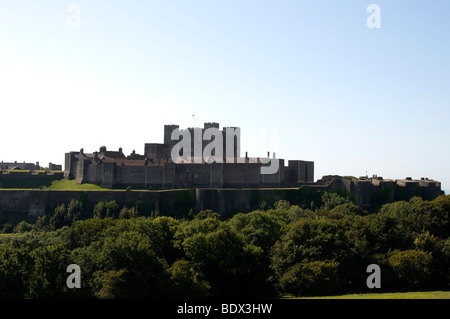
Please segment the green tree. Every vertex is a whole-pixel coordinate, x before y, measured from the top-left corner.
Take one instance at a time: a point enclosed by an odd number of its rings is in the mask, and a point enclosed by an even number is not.
[[[297,205],[292,205],[286,200],[281,200],[274,203],[274,209],[268,210],[268,213],[275,217],[281,224],[285,225],[291,222],[296,221],[301,218],[307,218],[312,216],[314,212],[310,209],[306,209],[302,208]]]
[[[102,287],[98,294],[100,299],[123,299],[128,296],[127,271],[126,269],[121,269],[119,270],[111,270],[105,273],[103,278]]]
[[[283,293],[291,294],[297,296],[330,294],[337,292],[340,286],[340,281],[338,277],[338,263],[334,261],[311,261],[305,260],[289,268],[289,270],[280,278],[279,283],[280,288]]]
[[[175,245],[175,235],[180,226],[180,222],[174,218],[165,216],[161,216],[156,218],[146,220],[149,225],[148,230],[144,232],[149,238],[153,249],[159,258],[166,260],[171,265],[174,261],[183,257],[183,254],[181,249]]]
[[[348,203],[351,203],[350,199],[344,197],[334,192],[324,192],[322,196],[322,202],[323,204],[321,208],[325,210],[330,210],[336,207],[337,206]]]
[[[15,226],[13,232],[16,233],[21,233],[31,231],[33,229],[33,225],[24,221],[21,221]]]
[[[316,219],[301,219],[291,225],[286,234],[278,241],[274,245],[271,252],[271,263],[270,267],[273,272],[272,281],[277,282],[288,272],[291,267],[305,260],[314,261],[334,260],[340,264],[339,274],[343,282],[349,282],[357,275],[354,271],[355,252],[353,244],[346,235],[345,230],[333,221],[322,218]]]
[[[138,211],[136,207],[132,206],[133,207],[128,207],[124,206],[120,211],[118,217],[122,219],[135,218],[139,216]]]
[[[114,201],[115,200],[106,202],[107,201],[102,200],[97,203],[94,208],[93,215],[94,217],[99,218],[106,218],[110,217],[113,218],[117,218],[119,213],[119,205]]]
[[[78,220],[83,220],[87,218],[91,217],[85,209],[83,204],[81,201],[77,200],[71,200],[68,205],[67,208],[67,216],[71,223]]]
[[[333,213],[342,215],[342,216],[353,220],[354,219],[358,216],[364,216],[368,214],[368,212],[364,210],[359,206],[352,203],[345,203],[334,207],[331,211]]]
[[[398,249],[402,250],[411,248],[414,240],[414,235],[411,231],[408,225],[402,217],[392,216],[391,214],[380,212],[380,213],[367,216],[368,226],[364,235],[367,241],[368,249],[371,254],[386,253],[393,249]]]
[[[167,265],[164,260],[159,260],[152,248],[151,243],[147,236],[134,231],[126,231],[115,237],[108,236],[104,240],[100,251],[98,252],[100,256],[101,269],[106,271],[126,269],[128,271],[122,275],[126,280],[126,285],[125,290],[120,293],[120,295],[129,298],[154,298],[161,295],[164,291],[164,287],[167,283],[167,278],[166,271]]]
[[[398,286],[404,289],[417,289],[426,287],[431,273],[432,256],[431,253],[418,250],[407,250],[403,251],[395,250],[388,254],[388,263],[392,270],[394,275],[398,280]]]
[[[197,213],[194,217],[194,219],[199,219],[212,218],[216,218],[220,220],[221,218],[220,214],[217,213],[209,209],[205,210],[203,210]]]
[[[323,219],[301,219],[291,225],[289,230],[274,246],[272,250],[272,266],[276,273],[280,275],[288,270],[289,268],[305,259],[314,260],[335,260],[340,262],[346,258],[350,252],[351,244],[345,234],[344,230],[335,223],[322,218]]]
[[[207,219],[194,220],[181,226],[175,237],[179,246],[184,250],[187,260],[191,262],[193,269],[201,275],[211,286],[211,296],[215,297],[224,296],[233,297],[260,293],[265,284],[262,275],[259,261],[262,253],[262,249],[245,243],[244,239],[227,225],[214,218],[205,218]]]
[[[72,226],[62,231],[60,237],[62,241],[66,244],[69,249],[74,249],[80,247],[85,247],[98,240],[102,237],[102,232],[115,224],[115,220],[111,218],[99,219],[95,218],[91,218],[86,220],[74,222]]]
[[[49,219],[49,223],[53,228],[54,229],[58,229],[64,227],[62,226],[67,226],[71,224],[71,220],[68,215],[67,210],[67,206],[64,204],[59,204],[55,209],[53,215],[51,215]]]
[[[291,206],[289,202],[290,201],[284,200],[280,200],[276,202],[275,201],[274,208],[275,209],[283,211],[287,211],[289,210]]]
[[[170,277],[170,290],[172,298],[189,298],[191,299],[204,298],[208,297],[210,287],[209,283],[201,279],[199,274],[193,269],[189,261],[185,260],[176,260],[168,270]]]
[[[277,218],[277,216],[267,211],[254,211],[246,214],[240,213],[235,215],[227,222],[233,230],[235,230],[244,236],[245,241],[248,243],[262,248],[264,252],[269,253],[271,248],[280,237],[283,225]]]
[[[448,206],[448,200],[441,197],[433,201],[427,201],[417,197],[413,197],[410,201],[412,208],[412,212],[411,216],[416,223],[413,225],[415,226],[414,230],[417,234],[422,231],[428,231],[432,234],[445,239],[450,233],[449,213]]]
[[[442,256],[441,262],[442,264],[441,269],[442,267],[443,274],[444,280],[443,278],[443,283],[448,286],[450,283],[450,237],[449,237],[444,241],[443,246],[441,250]]]
[[[414,197],[408,202],[404,201],[400,201],[384,205],[383,206],[378,214],[391,217],[395,219],[399,230],[407,237],[403,237],[411,242],[417,235],[423,231],[428,231],[432,234],[442,238],[446,238],[450,232],[449,215],[447,200],[445,197],[440,197],[433,201],[426,201],[419,197]]]
[[[0,243],[0,299],[5,299],[9,298],[14,299],[22,299],[25,297],[26,289],[24,282],[24,267],[30,263],[26,261],[29,257],[28,249],[24,248],[16,247],[12,245],[4,243]]]
[[[427,279],[429,283],[436,287],[443,287],[449,283],[448,276],[450,268],[450,260],[446,254],[445,247],[446,241],[435,236],[426,231],[419,234],[414,241],[414,245],[416,250],[427,252],[432,254],[431,276]]]
[[[26,297],[33,298],[48,298],[57,299],[67,297],[68,289],[66,283],[67,276],[69,275],[66,271],[68,265],[71,264],[69,258],[69,251],[62,245],[46,245],[34,249],[30,254],[33,261],[32,267],[28,269],[29,274],[26,280],[28,288]]]
[[[430,252],[433,254],[436,254],[440,252],[442,245],[442,241],[433,235],[428,231],[418,234],[418,235],[414,241],[414,246],[419,250]]]

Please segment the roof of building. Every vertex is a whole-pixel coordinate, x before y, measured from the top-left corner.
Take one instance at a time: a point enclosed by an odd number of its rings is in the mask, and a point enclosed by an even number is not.
[[[101,160],[101,163],[115,163],[116,165],[125,166],[157,166],[157,165],[148,160],[139,160],[129,159],[123,158],[125,159],[119,158],[106,158]]]
[[[100,156],[100,154],[107,158],[124,159],[126,158],[122,151],[107,151],[99,153],[99,158]]]

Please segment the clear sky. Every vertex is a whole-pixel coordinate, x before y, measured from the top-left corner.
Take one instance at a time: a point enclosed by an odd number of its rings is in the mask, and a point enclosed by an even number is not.
[[[202,126],[204,122],[219,122],[221,126],[237,126],[242,128],[243,152],[249,151],[249,156],[262,156],[274,150],[279,158],[311,160],[315,162],[315,178],[330,174],[361,176],[376,174],[385,178],[426,177],[441,181],[443,189],[450,190],[450,127],[450,1],[312,0],[254,0],[62,1],[10,1],[0,0],[0,109],[1,133],[0,160],[64,164],[64,153],[83,149],[88,153],[103,145],[116,151],[121,146],[127,155],[134,149],[142,155],[145,142],[163,142],[163,124],[178,124],[182,127]],[[380,28],[369,28],[366,20],[372,21],[374,11],[366,12],[370,4],[378,4]],[[261,132],[277,133],[278,139],[265,147],[254,148],[265,141]],[[245,136],[256,136],[259,141],[245,140]]]

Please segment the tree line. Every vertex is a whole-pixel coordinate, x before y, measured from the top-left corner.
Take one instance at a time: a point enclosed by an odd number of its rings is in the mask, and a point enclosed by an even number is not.
[[[67,204],[61,204],[52,212],[40,217],[33,223],[21,222],[0,237],[0,298],[194,298],[303,296],[369,292],[366,282],[368,264],[378,264],[382,272],[381,291],[400,291],[430,289],[448,289],[450,282],[450,196],[443,195],[430,202],[414,196],[410,201],[400,201],[383,205],[377,212],[368,212],[356,205],[349,199],[334,193],[323,193],[320,207],[313,209],[292,205],[286,201],[278,201],[271,207],[265,206],[247,213],[239,213],[227,219],[210,210],[193,213],[184,219],[144,214],[139,206],[121,207],[114,201],[100,201],[92,211],[85,210],[83,202],[74,200]],[[68,264],[78,264],[81,270],[81,289],[69,289],[65,281],[69,275],[66,271]]]

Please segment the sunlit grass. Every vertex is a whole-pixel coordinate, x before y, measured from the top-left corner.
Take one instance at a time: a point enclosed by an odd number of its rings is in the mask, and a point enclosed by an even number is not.
[[[80,185],[81,184],[77,184],[76,180],[70,180],[63,179],[59,180],[56,180],[52,181],[50,186],[46,186],[42,187],[42,189],[49,190],[109,190],[111,189],[106,189],[94,184],[85,183]]]
[[[380,293],[354,294],[331,296],[305,297],[284,296],[283,299],[450,299],[450,291],[422,291],[418,292]]]

